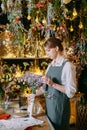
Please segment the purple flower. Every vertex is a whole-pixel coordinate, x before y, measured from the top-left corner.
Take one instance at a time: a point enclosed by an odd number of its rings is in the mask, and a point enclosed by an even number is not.
[[[43,76],[39,75],[34,75],[36,74],[32,73],[27,72],[23,77],[23,79],[27,81],[29,86],[34,94],[35,90],[36,92],[36,89],[42,85],[41,78]]]

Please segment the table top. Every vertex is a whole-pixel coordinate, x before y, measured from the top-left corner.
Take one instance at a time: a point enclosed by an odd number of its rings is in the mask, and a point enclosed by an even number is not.
[[[44,123],[39,126],[39,125],[35,126],[34,125],[32,129],[35,130],[46,130],[44,129],[49,130],[54,130],[49,120],[46,115],[40,115],[42,116],[37,116],[37,118],[44,121]]]
[[[54,130],[49,120],[45,114],[44,113],[40,113],[42,114],[34,115],[32,116],[36,119],[42,120],[44,122],[42,124],[38,125],[36,125],[32,126],[32,130],[46,130],[44,129],[49,130]],[[12,118],[14,116],[18,116],[22,117],[28,113],[24,112],[25,113],[22,112],[18,109],[16,108],[15,110],[15,107],[13,108],[14,107],[7,109],[6,113],[10,114]],[[20,118],[19,117],[19,119],[20,119]],[[8,120],[9,120],[9,119],[8,118]],[[18,119],[17,118],[17,120],[18,120]],[[19,120],[19,122],[20,122],[20,121]],[[17,129],[16,128],[16,130],[17,130]],[[19,129],[18,128],[18,130],[19,130]]]

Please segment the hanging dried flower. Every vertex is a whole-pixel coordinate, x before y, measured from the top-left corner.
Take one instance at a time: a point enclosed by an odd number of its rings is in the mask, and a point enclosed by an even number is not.
[[[47,6],[45,4],[39,1],[36,5],[37,8],[45,8]]]

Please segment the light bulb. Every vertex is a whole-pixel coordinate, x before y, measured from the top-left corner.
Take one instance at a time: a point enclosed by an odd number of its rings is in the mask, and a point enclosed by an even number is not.
[[[46,20],[45,17],[42,21],[43,24],[46,25]]]
[[[70,31],[73,32],[73,29],[74,31],[72,24],[70,27]]]
[[[28,14],[27,19],[30,20],[31,18],[30,14]]]
[[[73,16],[76,17],[77,15],[76,9],[74,7],[73,12]]]
[[[83,27],[83,25],[81,21],[80,20],[79,28],[82,29]]]
[[[38,15],[35,20],[37,24],[38,23],[39,23]]]

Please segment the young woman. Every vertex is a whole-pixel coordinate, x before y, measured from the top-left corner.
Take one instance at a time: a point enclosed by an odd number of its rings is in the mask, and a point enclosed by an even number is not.
[[[52,61],[48,67],[46,73],[46,75],[42,77],[42,81],[45,85],[46,83],[45,91],[47,96],[46,97],[46,113],[53,126],[55,130],[69,130],[69,126],[70,112],[70,105],[69,98],[72,98],[74,95],[76,91],[76,73],[75,68],[72,63],[68,61],[68,60],[64,58],[63,53],[63,48],[61,40],[54,37],[51,37],[46,41],[44,45],[47,56],[51,59],[52,59]]]

